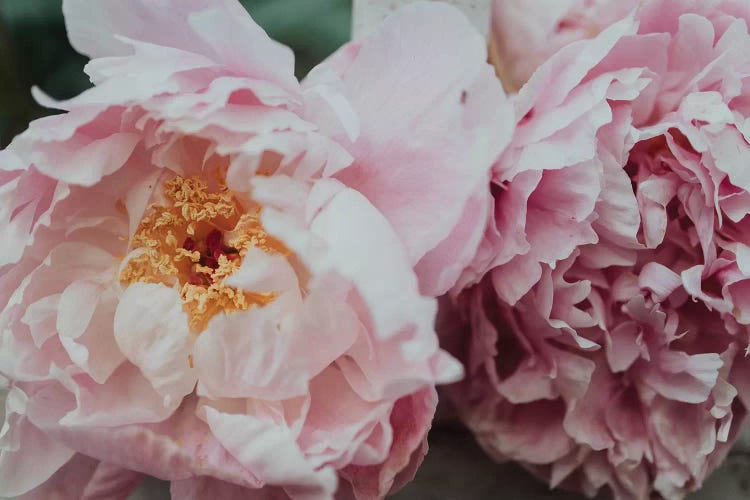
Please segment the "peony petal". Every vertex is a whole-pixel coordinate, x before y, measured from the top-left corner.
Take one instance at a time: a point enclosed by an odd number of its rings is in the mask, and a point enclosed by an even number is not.
[[[98,383],[104,383],[126,358],[118,348],[112,329],[116,300],[112,291],[107,289],[105,284],[88,281],[77,281],[65,288],[60,298],[56,325],[60,336],[60,341],[73,362],[85,371]]]
[[[363,466],[350,466],[342,470],[342,476],[349,481],[358,493],[375,498],[382,498],[397,491],[413,478],[426,453],[426,436],[432,422],[437,402],[437,395],[433,388],[427,388],[415,394],[401,399],[396,402],[390,416],[390,425],[394,428],[393,442],[387,459],[382,464]]]
[[[197,378],[196,372],[190,365],[189,357],[192,352],[194,334],[189,330],[187,314],[183,310],[183,305],[178,293],[173,289],[158,284],[134,283],[127,288],[121,298],[114,317],[114,336],[122,352],[140,371],[162,398],[164,407],[175,406],[188,394],[192,392]]]
[[[707,399],[718,377],[718,371],[723,363],[718,354],[714,353],[697,354],[692,356],[685,353],[668,351],[661,353],[660,357],[656,362],[657,366],[651,369],[649,375],[645,378],[645,382],[664,397],[677,401],[688,403],[702,403]]]
[[[110,427],[88,426],[60,426],[58,422],[65,414],[71,403],[71,394],[56,385],[40,392],[30,403],[30,417],[34,423],[58,441],[75,448],[81,453],[129,470],[138,471],[167,480],[183,479],[200,474],[206,474],[250,488],[259,488],[259,481],[245,469],[216,441],[207,425],[195,416],[197,398],[192,398],[186,402],[166,420],[157,424],[142,424]]]
[[[143,422],[158,422],[167,418],[179,404],[180,400],[170,401],[170,405],[165,405],[162,397],[158,394],[135,366],[125,362],[110,376],[104,384],[98,384],[87,375],[72,376],[58,369],[53,365],[50,373],[62,383],[65,388],[75,396],[75,408],[69,411],[60,421],[61,425],[78,426],[101,426],[108,427]]]
[[[58,500],[95,500],[104,498],[114,500],[126,500],[145,476],[137,472],[127,470],[100,462],[80,454],[77,454],[60,469],[46,482],[23,496],[23,500],[47,500],[51,498]]]
[[[63,500],[68,500],[80,499],[89,478],[90,478],[97,466],[97,461],[83,455],[75,454],[68,462],[59,469],[46,481],[36,488],[23,495],[23,500],[46,500],[51,498]]]
[[[332,365],[311,381],[310,388],[311,403],[305,422],[297,441],[310,462],[317,464],[345,465],[351,463],[354,454],[382,418],[387,420],[392,404],[388,401],[367,402],[363,400],[351,387],[339,368]],[[386,459],[387,448],[379,451],[378,463]],[[337,398],[325,397],[334,393]]]
[[[750,161],[750,146],[736,129],[732,128],[724,128],[720,133],[716,134],[711,142],[711,153],[718,169],[727,174],[732,184],[745,190],[746,191],[750,190],[750,176],[745,169],[739,167]]]
[[[128,160],[141,139],[140,135],[129,133],[115,133],[103,138],[83,142],[79,136],[65,143],[50,144],[35,151],[31,158],[37,168],[42,172],[52,178],[72,184],[91,186],[95,184],[105,176],[113,173],[123,166]],[[80,165],[87,165],[85,169]]]
[[[59,308],[60,294],[55,294],[43,298],[29,305],[20,321],[28,326],[32,337],[36,346],[40,348],[50,338],[58,333],[56,324]]]
[[[649,262],[642,269],[638,279],[639,288],[650,290],[655,301],[662,302],[683,283],[680,276],[665,266],[655,262]]]
[[[608,362],[611,369],[614,373],[623,372],[632,366],[632,365],[640,356],[644,355],[644,348],[643,341],[640,335],[640,330],[635,322],[623,322],[614,327],[607,337],[607,348],[606,353]],[[646,350],[645,354],[647,357],[648,353]]]
[[[569,406],[562,425],[566,431],[576,442],[586,444],[594,450],[602,450],[610,448],[615,444],[607,426],[606,419],[606,409],[613,398],[613,394],[617,386],[616,381],[608,371],[605,364],[600,364],[594,371],[586,394],[581,398],[572,402]]]
[[[322,280],[323,282],[311,290],[305,299],[303,306],[299,313],[299,323],[296,327],[296,339],[290,347],[290,356],[295,359],[306,359],[308,376],[313,377],[317,375],[350,349],[359,335],[362,335],[362,326],[355,312],[346,302],[349,289],[345,288],[343,293],[336,293],[334,286],[330,286]],[[311,345],[319,346],[315,349],[309,350]]]
[[[124,469],[105,463],[100,463],[96,468],[81,497],[81,500],[93,500],[101,498],[123,499],[127,499],[144,477],[141,473]]]
[[[170,492],[171,498],[186,500],[202,500],[206,498],[211,497],[223,500],[285,500],[289,498],[281,489],[277,488],[266,487],[256,490],[241,487],[241,486],[206,476],[198,477],[176,481],[172,481],[170,485]]]
[[[255,247],[251,247],[245,256],[240,268],[229,276],[226,281],[226,285],[244,289],[250,292],[254,291],[273,292],[277,295],[286,294],[293,294],[295,298],[301,301],[299,290],[300,285],[295,271],[286,258],[280,255],[270,255]]]
[[[384,340],[407,328],[415,328],[414,341],[407,346],[416,358],[432,355],[432,351],[422,348],[422,342],[427,347],[434,341],[432,323],[436,307],[434,300],[419,296],[417,280],[409,264],[402,246],[385,218],[360,194],[352,190],[344,190],[337,194],[317,215],[310,226],[311,233],[327,244],[332,267],[353,282],[374,313],[372,318],[376,334]],[[402,298],[397,302],[387,299],[396,295]],[[379,252],[373,254],[367,250],[379,247]]]
[[[208,406],[202,406],[202,415],[216,437],[233,456],[266,484],[284,486],[288,494],[296,500],[309,500],[330,496],[336,488],[336,476],[333,470],[329,468],[314,470],[304,457],[294,440],[286,430],[269,422],[258,419],[248,415],[226,414]]]
[[[29,421],[25,415],[28,397],[21,389],[13,387],[7,397],[6,406],[6,421],[0,434],[0,495],[4,497],[15,497],[28,492],[46,481],[74,455],[73,450],[51,439],[43,432]]]
[[[462,271],[469,265],[475,254],[484,232],[489,209],[489,200],[485,193],[472,197],[466,204],[463,215],[454,229],[443,242],[423,256],[415,267],[415,271],[419,277],[421,294],[432,296],[440,296],[447,292],[457,281]]]
[[[346,148],[356,157],[355,163],[337,176],[346,184],[364,194],[387,218],[406,245],[410,262],[414,264],[447,236],[459,221],[467,202],[486,182],[490,166],[509,140],[512,127],[512,114],[499,84],[486,63],[486,51],[484,39],[456,9],[445,5],[424,3],[405,6],[385,21],[362,45],[343,76],[348,98],[360,118],[361,132],[358,139]],[[393,88],[410,97],[407,102],[394,98]],[[419,71],[414,71],[414,61],[426,62]],[[347,144],[347,137],[338,137],[342,144]],[[430,122],[430,127],[415,125]]]
[[[196,339],[194,347],[194,361],[199,380],[198,391],[212,398],[227,397],[233,398],[250,397],[275,400],[289,398],[305,394],[307,389],[307,361],[303,358],[293,358],[289,355],[291,342],[295,341],[288,330],[288,325],[280,324],[267,308],[254,307],[246,311],[216,315],[209,323],[208,328]]]
[[[92,58],[131,54],[130,49],[121,41],[121,37],[185,50],[211,58],[233,70],[257,77],[270,79],[292,88],[296,86],[293,74],[294,59],[290,50],[271,40],[260,27],[256,25],[239,3],[223,0],[161,0],[154,2],[143,0],[106,0],[98,2],[93,6],[84,0],[65,0],[63,5],[68,33],[73,47]],[[250,51],[237,49],[239,47],[252,47]]]
[[[300,87],[294,75],[294,56],[291,49],[269,38],[263,29],[255,23],[237,3],[225,1],[217,8],[189,14],[188,23],[198,36],[196,40],[202,40],[207,48],[218,56],[218,61],[230,71],[259,79],[277,83],[283,88],[294,91]],[[175,6],[181,11],[187,10],[183,5]],[[237,50],[244,46],[247,50]]]

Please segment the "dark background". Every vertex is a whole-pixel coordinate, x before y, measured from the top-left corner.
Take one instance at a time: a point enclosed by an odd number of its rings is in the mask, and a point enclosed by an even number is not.
[[[24,130],[30,121],[51,112],[38,106],[31,97],[30,88],[35,85],[53,97],[59,99],[70,98],[91,85],[82,70],[88,59],[74,51],[67,40],[61,6],[63,0],[0,0],[0,148],[5,147],[14,135]],[[350,30],[351,0],[242,0],[242,4],[247,8],[255,20],[275,39],[291,47],[297,56],[297,76],[302,77],[315,65],[348,40]]]

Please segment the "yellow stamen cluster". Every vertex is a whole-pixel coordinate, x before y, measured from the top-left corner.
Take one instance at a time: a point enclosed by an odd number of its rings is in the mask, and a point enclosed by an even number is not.
[[[266,233],[260,221],[260,209],[247,213],[227,188],[221,185],[218,193],[209,192],[207,183],[197,177],[187,178],[177,177],[165,183],[164,194],[168,201],[165,205],[153,204],[149,206],[148,213],[142,220],[132,239],[132,249],[141,251],[129,260],[119,276],[124,285],[137,282],[156,283],[180,287],[180,295],[189,318],[191,330],[202,332],[211,318],[220,312],[232,312],[269,304],[276,298],[273,292],[248,292],[226,285],[226,279],[240,267],[243,258],[251,247],[256,247],[267,253],[287,255],[288,251],[283,244]],[[209,245],[206,240],[217,235],[220,241]],[[221,249],[214,255],[210,255],[219,245]],[[229,237],[223,242],[223,232]]]
[[[260,221],[260,211],[248,214],[243,214],[239,219],[234,230],[228,233],[229,238],[227,242],[229,246],[238,250],[240,255],[244,257],[250,247],[256,247],[269,254],[275,254],[288,255],[290,252],[282,243],[267,234]]]

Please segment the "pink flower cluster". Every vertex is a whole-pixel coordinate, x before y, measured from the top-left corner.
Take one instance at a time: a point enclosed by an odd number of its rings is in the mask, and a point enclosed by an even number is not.
[[[750,135],[747,118],[750,114],[750,3],[735,1],[645,0],[637,11],[603,30],[596,38],[570,42],[544,62],[514,98],[517,124],[512,142],[494,167],[491,188],[496,203],[478,254],[452,294],[471,335],[446,327],[446,344],[466,365],[468,379],[450,391],[464,419],[492,457],[516,460],[551,484],[576,488],[591,496],[607,486],[617,499],[648,498],[655,492],[666,498],[678,498],[697,488],[728,451],[750,405],[748,362],[744,359],[750,321]]]
[[[0,384],[5,424],[0,431],[0,498],[126,498],[147,475],[170,481],[173,498],[378,499],[411,481],[426,452],[426,438],[437,406],[436,384],[457,382],[444,391],[487,452],[498,461],[515,460],[547,482],[595,495],[605,488],[618,499],[679,498],[698,487],[729,451],[750,407],[750,148],[750,3],[744,0],[495,0],[491,57],[505,85],[519,91],[508,99],[488,62],[487,42],[457,10],[439,2],[418,2],[400,9],[363,40],[347,44],[298,82],[291,50],[271,40],[235,0],[63,0],[70,42],[92,60],[85,69],[95,87],[63,103],[36,92],[37,100],[64,113],[35,121],[0,154]]]
[[[92,58],[86,69],[95,87],[70,100],[57,103],[37,92],[39,101],[66,112],[36,121],[0,155],[0,374],[10,379],[0,444],[0,496],[36,498],[125,498],[146,474],[170,481],[174,499],[234,498],[380,498],[410,480],[422,459],[436,403],[435,384],[459,379],[462,367],[439,348],[433,324],[437,305],[434,297],[450,288],[472,258],[483,232],[490,196],[486,189],[490,168],[512,130],[512,114],[487,58],[484,39],[457,10],[441,4],[414,4],[389,19],[366,40],[344,47],[300,82],[295,79],[293,52],[270,39],[235,0],[65,0],[63,7],[72,45]]]

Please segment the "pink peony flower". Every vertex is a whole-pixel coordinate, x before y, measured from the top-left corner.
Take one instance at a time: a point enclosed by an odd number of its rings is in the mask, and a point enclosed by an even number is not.
[[[504,83],[508,89],[517,90],[527,81],[538,67],[559,49],[571,42],[586,38],[592,38],[609,25],[623,18],[640,4],[640,0],[493,0],[491,26],[494,52]]]
[[[491,187],[496,206],[477,256],[452,294],[471,335],[462,337],[460,327],[446,329],[445,346],[466,363],[467,380],[449,391],[463,416],[485,449],[498,460],[515,459],[552,485],[576,488],[591,496],[605,486],[619,499],[649,498],[654,491],[666,498],[679,498],[698,487],[729,450],[750,404],[750,372],[744,355],[750,321],[750,184],[746,166],[750,159],[749,131],[750,7],[746,2],[650,0],[636,14],[610,26],[594,39],[578,41],[564,47],[544,63],[514,99],[518,124],[511,144],[494,167]]]
[[[9,379],[5,423],[0,440],[0,497],[28,494],[30,498],[124,498],[146,473],[170,481],[174,498],[255,498],[249,489],[265,488],[263,498],[379,498],[410,480],[421,460],[436,401],[434,384],[457,380],[462,367],[439,348],[433,325],[437,296],[452,286],[480,242],[491,199],[485,188],[491,166],[504,146],[491,138],[512,135],[512,115],[486,58],[484,40],[460,13],[445,5],[417,4],[391,17],[366,40],[345,47],[300,83],[294,78],[292,51],[270,40],[234,0],[64,0],[64,10],[72,45],[93,59],[85,69],[96,86],[70,101],[56,102],[36,92],[42,102],[67,112],[33,122],[0,156],[0,373]]]

